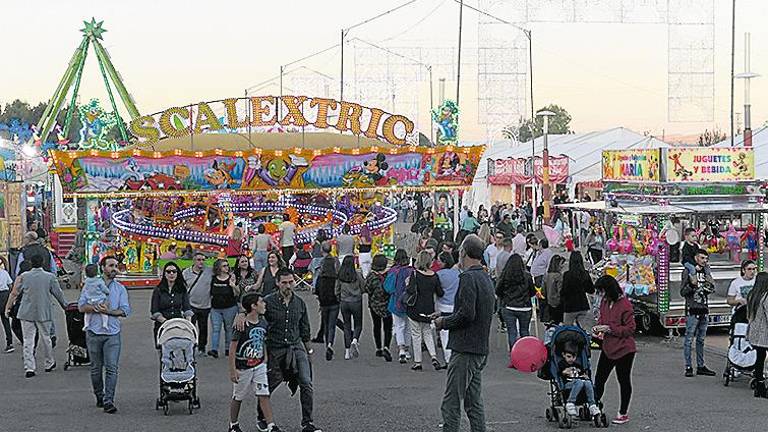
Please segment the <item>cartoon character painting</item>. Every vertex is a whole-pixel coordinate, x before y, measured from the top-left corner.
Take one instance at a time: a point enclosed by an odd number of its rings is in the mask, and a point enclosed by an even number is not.
[[[362,187],[385,186],[398,183],[396,179],[388,177],[385,172],[390,168],[384,153],[377,153],[374,157],[363,162],[361,166],[355,166],[342,176],[342,184],[347,187]]]
[[[56,169],[59,174],[59,178],[65,191],[72,192],[85,187],[87,182],[83,168],[80,164],[79,160],[76,159],[72,161],[71,166],[67,166],[62,160],[56,160]]]
[[[458,115],[459,111],[456,103],[450,100],[445,100],[437,109],[432,111],[432,118],[437,126],[437,143],[444,145],[455,144],[458,140]]]
[[[735,169],[734,175],[737,177],[748,177],[749,173],[749,167],[746,161],[747,156],[745,152],[740,152],[737,157],[733,162],[733,165]]]
[[[282,157],[276,157],[267,161],[263,164],[260,156],[254,155],[244,158],[245,166],[242,177],[241,189],[251,190],[258,189],[262,182],[269,187],[276,187],[280,186],[291,187],[304,187],[301,183],[301,176],[297,176],[302,168],[306,168],[309,165],[305,158],[290,153],[287,161]],[[300,183],[295,185],[295,180]]]
[[[117,150],[117,143],[113,140],[109,140],[108,135],[110,132],[118,123],[118,119],[115,113],[108,113],[104,111],[97,99],[91,99],[89,102],[78,107],[78,113],[82,126],[80,130],[80,140],[77,145],[82,149],[113,150]]]
[[[217,161],[215,160],[210,168],[206,169],[203,174],[205,180],[217,189],[225,189],[229,188],[233,181],[231,173],[236,164],[234,163],[228,163]]]
[[[693,174],[692,172],[684,167],[680,161],[681,153],[675,152],[668,157],[673,161],[674,165],[673,169],[675,176],[679,177],[682,181],[688,180]]]

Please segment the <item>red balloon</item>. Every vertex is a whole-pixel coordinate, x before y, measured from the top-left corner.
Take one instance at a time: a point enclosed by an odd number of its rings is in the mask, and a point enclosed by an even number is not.
[[[538,371],[543,366],[547,359],[547,348],[541,340],[532,336],[528,336],[517,340],[510,352],[510,362],[508,367],[516,369],[522,372],[531,373]]]

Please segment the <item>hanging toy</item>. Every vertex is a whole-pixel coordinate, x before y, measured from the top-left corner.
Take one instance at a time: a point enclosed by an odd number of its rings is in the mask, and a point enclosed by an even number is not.
[[[659,251],[660,242],[659,235],[650,225],[646,231],[647,236],[646,241],[647,246],[646,249],[646,254],[650,256],[657,256]]]
[[[640,237],[639,232],[636,228],[631,228],[630,235],[630,240],[631,238],[633,248],[635,253],[639,255],[642,255],[645,249],[644,244],[640,241]]]
[[[729,227],[725,234],[725,238],[730,255],[731,261],[735,263],[741,263],[740,251],[741,253],[741,240],[738,233],[733,225],[729,223]]]
[[[629,254],[632,252],[633,248],[632,241],[628,238],[627,234],[627,238],[623,238],[622,232],[620,230],[619,236],[620,240],[619,241],[619,252],[623,254]]]
[[[758,248],[758,242],[757,233],[754,225],[750,223],[741,238],[741,241],[744,242],[748,251],[748,258],[752,260],[757,260],[758,256],[757,252]]]
[[[574,249],[574,243],[572,234],[571,234],[570,230],[569,230],[565,232],[564,237],[564,246],[568,252],[572,252]]]
[[[613,234],[612,238],[607,241],[606,244],[607,249],[612,252],[617,252],[619,248],[619,243],[617,238],[618,236],[618,227],[614,227]]]

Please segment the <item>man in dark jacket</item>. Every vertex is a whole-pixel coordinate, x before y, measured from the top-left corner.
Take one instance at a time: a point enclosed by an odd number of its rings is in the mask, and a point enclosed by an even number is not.
[[[686,314],[686,330],[684,342],[685,377],[694,377],[691,358],[691,350],[692,338],[696,337],[697,370],[695,375],[714,376],[715,372],[708,369],[704,362],[704,346],[708,321],[708,297],[714,290],[714,282],[708,262],[708,253],[702,249],[698,249],[695,254],[695,273],[691,273],[687,266],[683,268],[680,293],[685,300]]]
[[[497,232],[502,232],[505,238],[512,238],[515,233],[515,228],[512,223],[510,214],[506,213],[503,217],[501,222],[497,226]]]
[[[445,394],[442,403],[443,432],[458,432],[460,424],[460,411],[462,400],[469,419],[472,432],[486,432],[483,402],[481,397],[482,381],[482,373],[487,361],[490,326],[494,314],[495,302],[493,285],[489,276],[482,268],[481,261],[484,250],[484,242],[472,233],[464,239],[460,248],[460,264],[464,271],[460,276],[459,285],[455,300],[454,313],[445,317],[439,317],[440,312],[433,314],[434,323],[437,330],[445,329],[449,330],[448,348],[453,351],[449,363]]]
[[[33,231],[25,232],[23,239],[24,243],[17,260],[15,274],[18,275],[21,263],[26,260],[31,259],[32,256],[37,255],[41,256],[43,260],[42,269],[51,273],[56,274],[57,268],[51,251],[44,246],[43,246],[38,237],[37,233]]]

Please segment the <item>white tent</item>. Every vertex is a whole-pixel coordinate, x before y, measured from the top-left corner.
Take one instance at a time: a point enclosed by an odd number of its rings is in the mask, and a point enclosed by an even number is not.
[[[755,155],[755,171],[757,179],[768,179],[768,126],[763,126],[754,130],[753,129],[752,145]],[[744,139],[743,134],[734,137],[734,142],[736,147],[740,147],[744,145]],[[716,144],[715,147],[730,147],[730,137]]]
[[[670,146],[661,140],[632,131],[623,127],[617,127],[608,130],[564,135],[548,135],[548,149],[551,156],[567,155],[569,159],[569,188],[572,193],[577,183],[600,180],[601,176],[602,150],[640,149],[649,148],[665,148]],[[494,143],[492,147],[488,148],[482,158],[474,179],[472,191],[464,202],[472,207],[476,207],[480,204],[490,205],[490,191],[487,181],[487,171],[488,159],[529,158],[534,150],[530,141],[523,143],[516,143],[506,140]],[[535,155],[541,156],[543,147],[543,138],[535,138]]]

